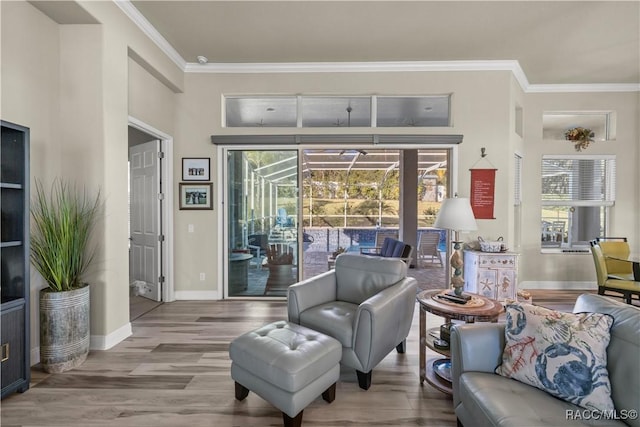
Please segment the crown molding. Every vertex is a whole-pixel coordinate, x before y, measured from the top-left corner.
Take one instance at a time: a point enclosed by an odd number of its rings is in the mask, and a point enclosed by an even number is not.
[[[185,72],[209,73],[307,73],[330,72],[400,72],[423,71],[513,71],[521,83],[529,84],[518,62],[514,60],[492,60],[490,61],[392,61],[370,62],[310,62],[288,63],[210,63],[206,64],[186,63]]]
[[[517,60],[492,60],[490,61],[391,61],[369,62],[306,62],[284,63],[209,63],[205,64],[193,63],[187,63],[185,72],[212,73],[301,73],[310,72],[314,73],[321,72],[396,72],[419,71],[511,71],[518,70],[524,75]]]
[[[577,93],[600,92],[640,92],[640,84],[530,84],[525,74],[517,60],[457,61],[407,61],[385,62],[311,62],[289,63],[188,63],[139,11],[129,0],[113,0],[120,9],[185,73],[243,74],[258,73],[301,73],[346,72],[378,72],[457,71],[510,71],[525,93]]]
[[[530,84],[525,74],[517,60],[490,60],[486,61],[409,61],[387,62],[343,62],[265,63],[209,63],[205,64],[193,63],[186,63],[185,72],[192,73],[232,74],[271,73],[312,73],[335,72],[390,72],[445,71],[449,72],[460,71],[511,71],[525,93],[577,93],[600,92],[640,92],[640,84],[609,84],[605,83],[593,84]]]
[[[129,0],[113,0],[114,2],[136,26],[154,42],[160,49],[164,53],[182,70],[185,71],[187,63],[181,55],[175,49],[140,12]]]
[[[489,60],[487,61],[400,61],[366,62],[311,62],[289,63],[210,63],[206,64],[186,63],[185,72],[192,73],[240,74],[259,73],[312,73],[335,72],[391,72],[448,71],[511,71],[523,90],[530,85],[518,61],[514,60]]]
[[[531,93],[574,93],[597,92],[640,92],[640,84],[609,84],[604,83],[600,84],[537,84],[529,85],[524,92]]]

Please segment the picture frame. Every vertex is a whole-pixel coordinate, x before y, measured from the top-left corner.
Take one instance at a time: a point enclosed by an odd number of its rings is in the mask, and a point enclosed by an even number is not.
[[[209,182],[210,183],[179,183],[179,210],[213,210],[213,204],[212,200],[213,196],[213,183]]]
[[[211,181],[210,168],[210,158],[182,158],[182,181]]]

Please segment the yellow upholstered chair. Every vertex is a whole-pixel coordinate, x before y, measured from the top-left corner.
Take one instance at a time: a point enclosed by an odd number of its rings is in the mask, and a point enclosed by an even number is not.
[[[608,258],[606,256],[613,256],[623,258],[627,258],[630,253],[630,248],[626,238],[608,238],[605,237],[596,239],[605,257],[605,262],[607,267],[608,277],[626,280],[633,280],[634,278],[631,262]]]
[[[623,280],[609,277],[605,257],[600,246],[596,241],[591,241],[591,251],[595,265],[598,287],[598,294],[605,295],[605,292],[613,292],[617,295],[609,295],[620,297],[620,293],[627,304],[631,304],[632,295],[636,295],[640,297],[640,283],[632,280]]]

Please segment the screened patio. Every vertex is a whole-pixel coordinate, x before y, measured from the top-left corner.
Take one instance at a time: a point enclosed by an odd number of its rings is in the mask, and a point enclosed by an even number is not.
[[[271,296],[284,296],[288,285],[300,278],[309,278],[329,269],[328,260],[338,249],[357,252],[362,247],[375,246],[376,234],[383,232],[399,232],[401,150],[368,149],[320,149],[281,151],[237,151],[240,156],[229,160],[236,167],[233,187],[235,206],[230,206],[230,216],[238,219],[229,234],[230,251],[237,257],[239,252],[252,255],[246,263],[246,285],[243,271],[238,271],[230,260],[230,296],[260,295]],[[414,174],[417,181],[417,235],[430,231],[441,202],[446,196],[448,151],[443,149],[416,150],[418,167]],[[424,274],[430,271],[441,277],[444,285],[443,263],[420,259],[418,248],[414,248],[415,274]],[[287,276],[276,284],[270,282],[277,267],[279,276]],[[444,231],[440,231],[440,251],[446,251]],[[239,279],[231,277],[234,274],[241,274]],[[291,267],[272,266],[285,264]]]

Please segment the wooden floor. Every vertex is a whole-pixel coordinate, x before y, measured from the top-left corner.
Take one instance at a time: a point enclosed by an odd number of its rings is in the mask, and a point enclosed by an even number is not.
[[[282,426],[281,413],[252,392],[242,403],[234,399],[234,387],[229,372],[228,346],[233,337],[269,322],[286,318],[285,302],[249,301],[189,302],[180,301],[161,305],[132,321],[134,335],[107,351],[92,351],[83,366],[62,374],[45,374],[36,368],[32,369],[32,385],[26,393],[12,395],[1,402],[1,426],[103,426],[152,427],[175,426]],[[400,355],[394,351],[374,369],[372,387],[366,392],[358,388],[355,373],[343,368],[334,403],[328,404],[320,398],[304,410],[303,426],[456,426],[451,399],[428,385],[420,386],[418,370],[418,315],[416,311],[406,354]],[[533,291],[534,302],[563,310],[570,310],[576,297],[582,291]],[[431,316],[427,321],[436,326],[441,319]]]
[[[133,321],[137,319],[144,314],[154,309],[163,303],[157,302],[141,296],[131,296],[129,304],[130,320]]]

